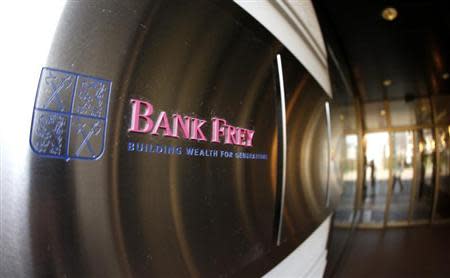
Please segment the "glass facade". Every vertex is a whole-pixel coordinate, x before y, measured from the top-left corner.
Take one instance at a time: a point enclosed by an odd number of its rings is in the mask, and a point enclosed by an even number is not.
[[[367,130],[376,129],[382,129],[387,128],[387,122],[386,120],[387,116],[387,112],[384,106],[384,102],[373,102],[371,103],[366,103],[364,106],[364,113],[365,111],[364,119],[365,127]]]
[[[394,127],[399,127],[417,125],[427,125],[431,124],[431,111],[430,104],[428,99],[420,99],[408,102],[402,100],[398,100],[390,102],[391,124]]]
[[[450,114],[448,110],[450,98],[441,94],[427,98],[406,99],[362,103],[361,120],[363,124],[363,146],[361,158],[364,165],[361,170],[362,181],[355,190],[344,187],[342,200],[343,208],[353,194],[357,197],[357,202],[359,210],[359,226],[366,227],[405,226],[403,225],[450,222]],[[343,210],[337,210],[336,221],[345,221],[346,215]],[[341,115],[341,119],[346,119],[346,115]],[[353,169],[357,172],[356,162]],[[346,174],[351,176],[351,170]],[[349,153],[352,148],[348,145]]]
[[[446,128],[438,128],[436,133],[437,137],[437,152],[439,159],[438,166],[439,164],[438,173],[438,194],[436,210],[436,218],[440,220],[445,219],[450,219],[450,145],[449,147],[450,141],[449,135],[450,133],[450,126]]]
[[[415,175],[415,193],[413,199],[413,203],[412,222],[429,222],[432,214],[432,207],[435,181],[434,180],[435,161],[434,144],[433,133],[432,129],[420,129],[416,131],[416,143],[417,145],[415,149],[416,156]]]
[[[364,138],[365,142],[365,179],[362,192],[362,223],[377,224],[382,224],[384,220],[386,202],[388,195],[389,165],[389,156],[390,152],[389,141],[389,134],[386,132],[367,133]]]
[[[346,134],[340,148],[340,163],[337,164],[341,166],[339,170],[340,175],[335,179],[340,179],[342,186],[342,191],[339,205],[336,210],[336,214],[335,221],[340,224],[348,224],[352,222],[354,214],[355,197],[357,192],[356,182],[357,180],[357,160],[358,138],[356,134]]]
[[[389,215],[388,221],[391,223],[408,221],[414,173],[413,164],[414,153],[413,146],[414,136],[412,131],[406,131],[404,132],[394,132],[392,138],[393,142],[392,163],[391,194],[390,200]]]
[[[434,108],[435,117],[434,118],[435,124],[439,125],[441,124],[445,124],[443,125],[450,123],[450,96],[440,95],[435,95],[437,96],[433,96],[432,100]]]

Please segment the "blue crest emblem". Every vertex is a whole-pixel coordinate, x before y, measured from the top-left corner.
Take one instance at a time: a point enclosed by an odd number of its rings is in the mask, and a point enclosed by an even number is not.
[[[111,89],[111,81],[65,71],[43,67],[40,78],[35,101],[30,137],[30,144],[33,151],[42,156],[67,160],[74,159],[97,159],[102,156],[104,148],[109,100]]]

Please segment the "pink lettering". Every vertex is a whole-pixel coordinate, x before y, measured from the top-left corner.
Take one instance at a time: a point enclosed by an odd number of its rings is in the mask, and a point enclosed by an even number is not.
[[[226,127],[226,131],[224,144],[231,144],[238,145],[237,139],[235,135],[236,135],[236,128],[233,126],[229,125],[227,126]]]
[[[246,146],[246,129],[238,128],[236,134],[236,135],[238,142],[237,144],[242,146]]]
[[[183,116],[179,114],[173,114],[170,120],[165,111],[160,111],[155,123],[151,117],[154,111],[152,104],[146,101],[131,98],[130,102],[132,106],[131,121],[131,125],[128,131],[139,133],[150,133],[157,136],[162,129],[162,136],[168,137],[179,138],[179,134],[181,129],[181,136],[186,139],[201,141],[207,141],[202,128],[208,121],[188,116]],[[216,143],[220,143],[222,137],[224,144],[244,146],[249,147],[253,147],[253,139],[255,131],[229,125],[225,119],[213,117],[211,120],[211,142]]]
[[[211,142],[218,143],[220,143],[220,136],[224,136],[225,135],[225,131],[224,126],[227,123],[226,120],[218,118],[212,118],[212,127]]]
[[[253,142],[252,142],[254,135],[255,131],[253,130],[246,130],[246,135],[247,133],[246,140],[246,144],[245,146],[251,147],[253,146]]]
[[[183,118],[182,116],[178,114],[175,114],[172,116],[173,126],[172,130],[173,132],[171,136],[172,137],[179,138],[178,131],[178,126],[180,126],[182,131],[182,134],[184,138],[189,139],[190,135],[190,127],[191,117],[187,116],[184,116],[184,121],[183,123]]]
[[[172,134],[166,112],[162,111],[159,115],[157,119],[153,129],[151,133],[154,135],[158,135],[158,129],[164,129],[163,135],[166,136],[171,136]]]
[[[206,122],[207,121],[195,118],[194,118],[192,122],[192,126],[190,139],[200,141],[207,141],[205,136],[201,128]]]
[[[153,112],[153,106],[148,102],[135,99],[131,99],[132,109],[131,122],[131,126],[128,130],[129,132],[146,133],[150,132],[150,131],[153,127],[153,122],[150,118],[150,116]],[[145,122],[143,129],[140,129],[140,120],[144,120]],[[142,110],[141,106],[144,106],[144,111],[141,115],[141,110]]]

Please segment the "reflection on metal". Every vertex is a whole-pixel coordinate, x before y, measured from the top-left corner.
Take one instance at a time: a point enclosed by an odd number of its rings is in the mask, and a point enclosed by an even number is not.
[[[315,13],[312,1],[308,0],[304,1],[281,1],[261,0],[257,1],[239,0],[233,0],[240,6],[250,14],[264,26],[276,37],[280,40],[304,66],[325,90],[327,94],[331,95],[331,90],[330,79],[328,73],[327,55],[322,35],[321,29],[315,16],[310,16]]]
[[[279,216],[278,228],[277,233],[277,245],[279,246],[281,242],[281,236],[283,221],[283,215],[285,195],[286,183],[286,162],[287,142],[286,119],[285,91],[284,88],[284,81],[282,65],[281,56],[279,53],[277,56],[277,64],[280,93],[281,118],[282,126],[281,125],[282,134],[282,173],[281,190]]]
[[[271,166],[281,159],[281,152],[272,148],[278,126],[276,119],[279,100],[275,88],[275,50],[287,52],[278,41],[232,3],[212,4],[208,1],[136,1],[117,5],[107,0],[91,5],[85,1],[69,1],[58,23],[57,34],[51,37],[52,51],[44,51],[49,60],[25,65],[23,69],[39,67],[30,75],[35,82],[40,69],[45,66],[100,76],[113,82],[105,154],[102,159],[89,161],[45,159],[31,153],[28,144],[29,130],[18,129],[8,141],[7,162],[2,206],[8,213],[1,216],[2,227],[9,227],[4,235],[7,248],[0,272],[2,277],[57,275],[123,277],[158,276],[192,277],[207,276],[262,276],[263,267],[274,265],[307,238],[324,218],[302,217],[317,209],[308,207],[307,201],[296,202],[292,219],[303,220],[295,228],[294,235],[287,232],[288,210],[284,209],[282,247],[277,249],[274,238],[275,182],[271,177]],[[142,136],[129,132],[131,109],[130,98],[147,99],[165,111],[177,112],[200,118],[215,116],[229,117],[231,122],[261,130],[255,137],[255,149],[269,153],[270,160],[254,160],[199,158],[129,151],[127,143],[178,145],[182,147],[204,146],[194,140],[175,140],[164,136]],[[319,95],[326,96],[320,86],[297,60],[288,58],[283,52],[283,64],[295,62],[295,71],[284,67],[284,80],[286,99],[290,96],[288,88],[298,90],[299,99],[308,93],[313,99],[299,102],[312,109]],[[74,152],[78,156],[94,155],[97,149],[92,140],[99,126],[89,131],[83,121],[76,131],[79,141]],[[289,207],[289,171],[287,160],[286,141],[295,142],[296,137],[288,140],[284,129],[284,169],[286,188],[286,201],[283,206]],[[32,82],[34,88],[21,90],[20,99],[32,106],[37,83]],[[33,109],[25,110],[22,117],[14,117],[17,124],[28,127]],[[60,111],[59,94],[55,94],[47,108]],[[228,151],[242,151],[241,145],[213,146]],[[293,106],[293,118],[307,119]],[[287,85],[288,75],[299,84],[294,88]],[[298,162],[294,157],[290,167],[297,170]],[[319,199],[323,211],[323,194],[315,194]],[[322,189],[309,185],[310,191]],[[299,190],[295,200],[303,197]],[[240,274],[250,268],[249,275]],[[19,79],[24,80],[24,70]],[[284,122],[288,118],[287,107]],[[304,133],[294,133],[298,137]]]
[[[328,151],[327,168],[326,189],[326,207],[329,207],[330,203],[330,196],[329,192],[330,188],[330,181],[331,161],[331,142],[332,138],[331,129],[331,121],[330,110],[330,106],[328,101],[326,101],[325,104],[326,123],[327,127],[327,133]]]
[[[355,103],[355,112],[357,121],[356,122],[356,126],[358,134],[358,163],[357,178],[358,176],[357,184],[357,188],[355,204],[355,208],[359,211],[362,206],[362,195],[363,187],[365,180],[365,174],[364,155],[365,151],[364,150],[365,146],[364,141],[364,119],[363,121],[364,109],[363,104],[358,97]]]

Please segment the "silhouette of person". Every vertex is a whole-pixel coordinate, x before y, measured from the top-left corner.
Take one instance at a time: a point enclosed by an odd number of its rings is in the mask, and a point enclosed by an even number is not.
[[[396,163],[394,170],[393,177],[393,190],[395,193],[395,187],[398,182],[400,186],[400,191],[403,192],[404,188],[403,184],[401,180],[401,176],[404,168],[404,161],[405,160],[401,159]]]
[[[367,158],[365,154],[364,156],[363,163],[364,166],[363,177],[364,184],[363,182],[363,200],[365,200],[367,195],[367,185],[366,174],[366,170],[368,166],[367,162]]]
[[[374,160],[371,160],[369,163],[369,167],[371,171],[370,175],[371,185],[371,195],[374,199],[375,195],[375,186],[376,182],[375,171],[375,165]]]
[[[418,199],[421,199],[423,195],[424,191],[425,181],[425,167],[426,155],[424,150],[422,149],[423,150],[419,150],[420,154],[420,165],[419,178],[419,182]],[[425,145],[425,140],[424,136],[423,131],[421,128],[418,132],[419,142],[419,144]]]

